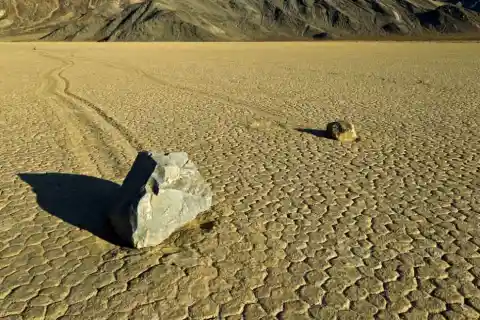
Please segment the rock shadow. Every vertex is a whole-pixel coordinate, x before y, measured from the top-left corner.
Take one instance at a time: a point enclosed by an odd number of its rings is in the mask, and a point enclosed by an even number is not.
[[[42,209],[70,224],[90,232],[94,235],[99,237],[115,245],[126,246],[114,232],[108,220],[108,212],[121,186],[113,182],[89,176],[83,175],[55,173],[21,173],[17,175],[25,182],[31,186],[37,197],[37,202]]]
[[[307,133],[321,138],[331,139],[326,130],[319,129],[303,128],[296,128],[295,130],[303,133]]]

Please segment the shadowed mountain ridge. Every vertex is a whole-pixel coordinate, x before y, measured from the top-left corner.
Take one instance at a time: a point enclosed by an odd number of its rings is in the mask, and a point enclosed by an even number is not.
[[[462,2],[426,0],[231,0],[115,0],[45,0],[41,2],[33,0],[8,0],[0,4],[0,37],[11,37],[29,35],[31,40],[68,41],[207,41],[317,39],[399,35],[418,36],[441,34],[480,34],[480,0],[466,0]]]

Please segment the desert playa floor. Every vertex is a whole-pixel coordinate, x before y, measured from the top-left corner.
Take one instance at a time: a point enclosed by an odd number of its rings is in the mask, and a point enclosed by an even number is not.
[[[0,318],[5,319],[451,319],[480,318],[480,81],[480,44],[470,43],[338,43],[86,44],[0,43]],[[175,233],[164,245],[143,251],[118,247],[113,233],[103,224],[106,201],[127,173],[138,150],[187,151],[213,189],[215,205],[196,222]],[[344,145],[322,137],[326,123],[337,118],[353,120],[362,141]]]

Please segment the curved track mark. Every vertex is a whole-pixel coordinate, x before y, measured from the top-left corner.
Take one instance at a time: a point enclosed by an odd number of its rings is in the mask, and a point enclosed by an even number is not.
[[[246,109],[253,113],[264,117],[279,125],[284,125],[289,121],[282,116],[276,115],[271,112],[252,106],[248,102],[238,99],[233,99],[227,96],[215,95],[203,90],[191,87],[167,82],[147,73],[143,70],[132,66],[124,67],[123,68],[109,62],[103,60],[93,59],[87,59],[91,61],[98,61],[114,69],[121,71],[133,71],[141,77],[146,78],[155,83],[163,86],[183,91],[184,92],[198,94],[210,99]]]
[[[46,57],[56,60],[68,65],[68,67],[63,69],[58,72],[58,76],[64,84],[64,88],[62,89],[62,93],[66,96],[71,98],[71,99],[75,100],[88,107],[104,120],[106,122],[120,133],[129,143],[133,147],[138,151],[143,149],[142,145],[129,131],[129,130],[122,125],[116,120],[96,105],[90,101],[74,93],[70,89],[71,85],[70,82],[63,74],[69,67],[73,66],[73,62],[65,59],[48,54],[42,52],[41,54]]]
[[[83,136],[76,126],[72,124],[69,120],[71,118],[64,108],[62,107],[63,101],[59,101],[59,98],[54,94],[56,85],[54,74],[59,72],[68,66],[63,65],[52,69],[43,75],[39,89],[37,90],[37,94],[46,100],[51,107],[60,125],[63,125],[67,133],[66,139],[57,139],[59,145],[66,148],[68,150],[72,151],[76,159],[78,159],[80,165],[95,163],[87,151],[86,150],[83,140]],[[96,166],[93,167],[96,174],[101,174],[101,170]]]
[[[217,101],[220,101],[227,104],[239,106],[247,109],[254,113],[256,113],[269,119],[277,123],[277,124],[282,123],[283,119],[279,116],[275,115],[268,111],[252,106],[246,102],[238,99],[233,99],[229,97],[222,97],[218,95],[214,95],[206,91],[197,89],[191,87],[175,84],[169,83],[149,74],[141,69],[137,69],[137,73],[146,78],[154,82],[163,86],[169,87],[191,93],[192,92]]]
[[[56,67],[45,74],[44,78],[46,79],[39,90],[40,94],[46,99],[56,112],[58,119],[66,129],[69,136],[66,147],[74,152],[75,156],[80,158],[81,164],[92,163],[96,165],[98,173],[105,177],[107,172],[119,177],[125,175],[128,169],[127,164],[136,156],[137,148],[141,148],[141,144],[129,134],[127,130],[102,110],[89,101],[76,95],[69,91],[70,84],[68,80],[62,73],[75,64],[71,61],[59,58],[40,52],[41,55],[61,63],[61,67]]]
[[[120,132],[130,144],[132,146],[138,151],[143,149],[142,145],[127,129],[116,120],[103,111],[103,110],[88,100],[78,95],[77,95],[70,91],[70,83],[67,78],[62,73],[66,70],[61,70],[57,75],[63,80],[65,84],[65,88],[63,92],[66,95],[72,98],[81,102],[89,107],[94,110],[94,111],[114,128]]]

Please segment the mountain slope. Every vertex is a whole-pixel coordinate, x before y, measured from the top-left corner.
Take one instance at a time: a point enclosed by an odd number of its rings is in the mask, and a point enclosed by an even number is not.
[[[5,4],[0,4],[0,35],[7,36],[29,33],[38,34],[37,38],[47,40],[96,41],[191,41],[280,39],[337,37],[361,35],[382,35],[395,34],[420,35],[431,32],[448,33],[480,33],[480,15],[478,11],[478,0],[465,0],[462,5],[428,0],[229,0],[115,0],[43,0],[40,5],[34,0],[7,0]]]

